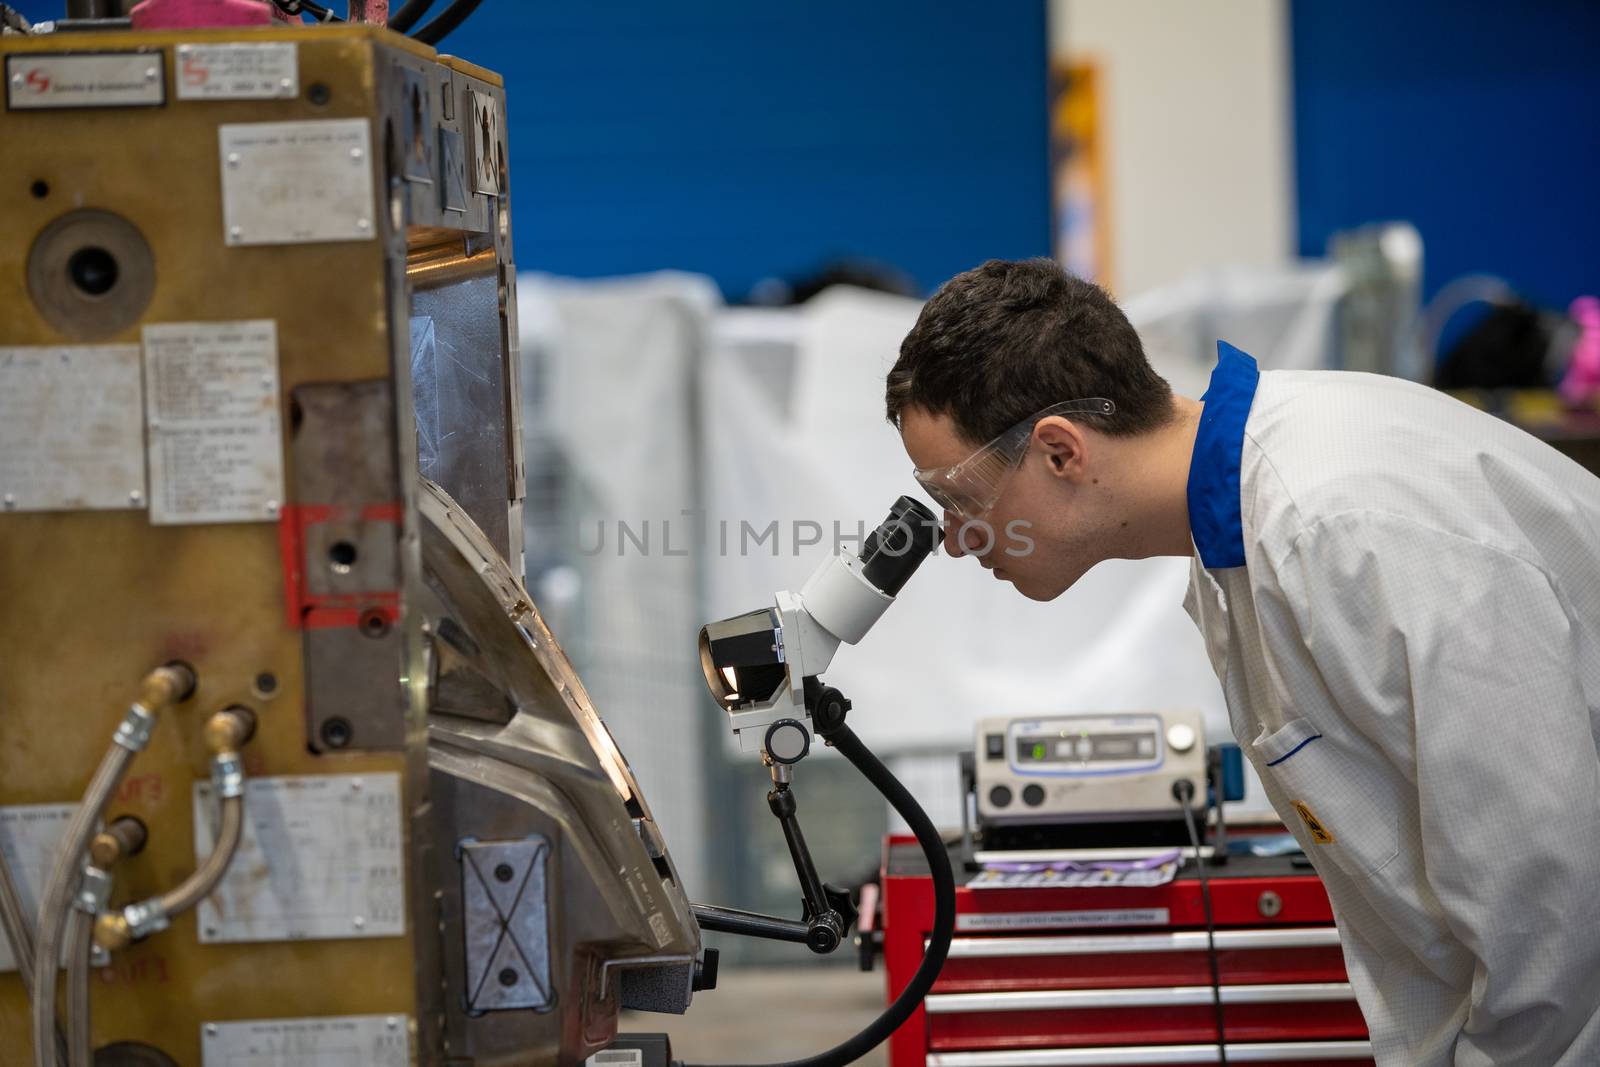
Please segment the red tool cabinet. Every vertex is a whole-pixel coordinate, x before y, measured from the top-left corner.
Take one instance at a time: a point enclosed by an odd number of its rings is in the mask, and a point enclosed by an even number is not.
[[[1200,883],[1190,866],[1168,885],[1151,888],[970,889],[957,857],[951,856],[957,875],[957,930],[948,961],[923,1006],[890,1040],[891,1067],[1133,1067],[1217,1063],[1216,1024]],[[1372,1067],[1367,1031],[1346,975],[1330,905],[1317,877],[1286,859],[1243,856],[1209,869],[1228,1061],[1267,1067],[1320,1062]],[[926,862],[912,837],[890,837],[883,863],[883,947],[891,1001],[905,987],[920,962],[933,919],[933,892]]]

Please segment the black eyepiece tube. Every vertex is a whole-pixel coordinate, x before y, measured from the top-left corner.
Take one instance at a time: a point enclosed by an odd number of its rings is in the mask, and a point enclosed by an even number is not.
[[[901,496],[892,507],[888,517],[864,540],[861,555],[864,576],[887,596],[895,596],[921,563],[940,541],[942,534],[937,518],[929,508],[909,496]]]

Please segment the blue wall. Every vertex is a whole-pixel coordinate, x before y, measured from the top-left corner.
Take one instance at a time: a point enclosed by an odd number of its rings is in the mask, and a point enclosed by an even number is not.
[[[1292,45],[1300,252],[1321,256],[1331,231],[1379,219],[1409,219],[1420,229],[1425,245],[1426,294],[1466,272],[1495,273],[1541,304],[1564,308],[1575,294],[1600,292],[1600,5],[1589,0],[1520,0],[1516,3],[1350,0],[1293,0]]]
[[[907,270],[926,289],[990,256],[1016,257],[1050,252],[1044,0],[981,4],[963,0],[812,0],[806,3],[631,0],[594,4],[490,0],[445,44],[456,53],[506,74],[515,230],[519,266],[585,276],[675,267],[710,273],[736,299],[763,275],[803,272],[839,254],[873,257]]]

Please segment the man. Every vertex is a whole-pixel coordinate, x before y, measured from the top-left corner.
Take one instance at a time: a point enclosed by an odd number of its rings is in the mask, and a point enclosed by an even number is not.
[[[946,550],[970,555],[1032,600],[1054,599],[1102,559],[1193,556],[1187,606],[1221,681],[1235,733],[1277,810],[1315,864],[1334,906],[1350,975],[1381,1065],[1600,1065],[1600,663],[1600,480],[1527,434],[1426,387],[1393,378],[1338,372],[1259,372],[1253,359],[1225,344],[1203,400],[1176,397],[1148,365],[1135,331],[1105,293],[1045,260],[988,263],[951,280],[927,303],[887,379],[887,407],[923,484],[947,512]]]

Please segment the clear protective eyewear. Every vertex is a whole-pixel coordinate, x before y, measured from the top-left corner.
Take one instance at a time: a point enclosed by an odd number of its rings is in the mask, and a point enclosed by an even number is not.
[[[1114,402],[1103,398],[1087,398],[1054,404],[1021,421],[958,463],[948,467],[913,470],[916,480],[938,505],[947,511],[973,521],[983,519],[997,502],[1007,477],[1020,465],[1027,452],[1033,429],[1039,421],[1047,417],[1079,415],[1108,416],[1115,412]]]

